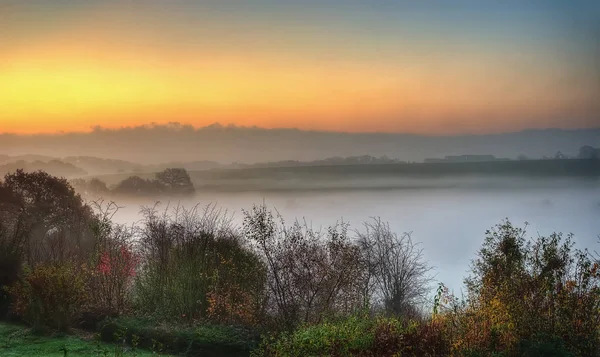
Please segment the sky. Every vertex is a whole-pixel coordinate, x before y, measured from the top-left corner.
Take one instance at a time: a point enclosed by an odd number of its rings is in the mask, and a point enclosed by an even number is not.
[[[433,135],[494,133],[536,128],[600,128],[600,2],[591,0],[501,1],[305,0],[147,0],[143,1],[57,0],[0,0],[0,131],[21,134],[92,131],[95,127],[114,128],[175,122],[201,127],[216,123],[269,128],[294,128],[323,131],[411,133]]]

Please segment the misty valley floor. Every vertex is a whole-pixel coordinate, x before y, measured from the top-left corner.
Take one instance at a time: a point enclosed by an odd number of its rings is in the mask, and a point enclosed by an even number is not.
[[[596,249],[600,227],[600,186],[594,182],[583,183],[576,179],[549,182],[542,180],[531,181],[529,186],[514,188],[510,185],[494,188],[446,188],[379,190],[350,190],[288,191],[202,192],[180,202],[161,200],[161,209],[178,204],[188,207],[213,203],[233,216],[234,223],[241,224],[242,218],[241,210],[263,202],[275,209],[288,221],[296,219],[305,220],[316,228],[323,228],[341,221],[350,223],[350,229],[361,229],[363,222],[375,216],[389,222],[392,229],[395,233],[411,232],[414,240],[421,243],[427,260],[436,267],[436,279],[459,292],[470,261],[483,241],[485,231],[507,218],[520,227],[527,221],[529,236],[547,235],[553,232],[573,233],[578,247]],[[144,205],[154,206],[155,199],[127,199],[121,198],[116,201],[122,207],[115,217],[118,222],[130,224],[140,219],[140,207]]]

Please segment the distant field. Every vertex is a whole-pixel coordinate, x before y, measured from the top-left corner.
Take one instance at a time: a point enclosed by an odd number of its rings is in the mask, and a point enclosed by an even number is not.
[[[600,161],[588,160],[530,160],[528,161],[506,161],[459,163],[426,163],[392,164],[353,165],[309,166],[257,168],[221,170],[194,171],[194,177],[201,178],[255,178],[272,177],[272,175],[283,175],[312,176],[316,175],[331,176],[359,175],[378,176],[382,175],[403,176],[437,176],[470,174],[485,175],[534,175],[543,176],[547,175],[568,176],[600,176]]]
[[[460,163],[430,163],[355,165],[315,166],[281,167],[234,169],[218,169],[189,172],[193,182],[198,190],[222,190],[229,191],[252,190],[335,189],[348,189],[369,187],[374,188],[397,188],[400,180],[414,188],[435,186],[439,184],[440,179],[444,179],[446,185],[454,185],[453,180],[465,183],[467,178],[490,182],[504,178],[526,178],[538,180],[547,178],[560,179],[571,179],[576,178],[597,181],[600,177],[600,162],[591,160],[529,160],[527,161],[507,161]],[[113,185],[134,174],[122,174],[95,176],[109,185]],[[138,175],[144,178],[152,178],[153,174]]]

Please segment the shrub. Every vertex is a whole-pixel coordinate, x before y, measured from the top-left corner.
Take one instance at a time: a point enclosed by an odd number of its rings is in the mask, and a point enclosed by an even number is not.
[[[397,354],[401,347],[403,340],[402,332],[404,327],[399,320],[392,318],[385,319],[378,319],[374,334],[373,349],[374,355],[379,356],[393,356]]]
[[[146,219],[141,231],[140,242],[141,263],[140,272],[135,280],[135,300],[138,311],[155,315],[168,319],[193,319],[214,318],[229,322],[240,322],[251,323],[258,317],[262,306],[264,283],[264,269],[257,257],[244,246],[234,230],[229,227],[229,218],[211,205],[202,211],[196,209],[188,210],[177,208],[170,214],[158,215],[154,209],[146,210]]]
[[[578,355],[595,356],[599,355],[600,339],[600,276],[587,251],[574,250],[571,235],[564,239],[561,234],[553,234],[549,237],[540,237],[531,241],[525,240],[525,230],[514,227],[510,222],[506,221],[493,230],[488,231],[485,243],[473,265],[472,276],[467,280],[468,296],[468,305],[459,317],[461,329],[460,337],[467,348],[508,353],[512,355],[517,355],[521,341],[530,341],[531,346],[547,346],[552,341],[563,341],[560,348]],[[536,336],[551,336],[553,340],[541,340]]]
[[[443,325],[433,320],[421,323],[414,321],[404,321],[393,318],[374,318],[364,314],[357,314],[345,319],[308,326],[301,327],[297,330],[266,338],[255,352],[255,356],[272,357],[295,356],[359,356],[363,357],[422,356],[450,356],[450,343],[443,335]]]
[[[89,264],[86,266],[87,284],[89,299],[87,307],[88,312],[103,315],[119,315],[129,310],[129,296],[140,258],[133,248],[133,230],[124,226],[114,225],[109,222],[105,221],[103,225],[97,229],[97,244],[96,253],[91,256]]]
[[[69,328],[74,319],[80,312],[86,298],[85,278],[80,267],[67,263],[41,263],[31,270],[26,272],[22,279],[8,289],[13,301],[12,306],[13,312],[20,316],[26,321],[38,328],[45,326],[56,328],[60,330],[65,330]]]
[[[257,322],[257,311],[260,307],[256,305],[261,301],[257,301],[250,291],[246,291],[237,285],[230,285],[226,286],[214,286],[207,295],[207,316],[210,320],[228,324],[239,323],[246,325],[251,325]]]
[[[259,356],[331,356],[372,355],[375,342],[376,321],[365,316],[356,315],[339,321],[326,322],[316,325],[302,327],[293,332],[282,333],[276,338],[266,339],[255,353]]]
[[[441,320],[433,320],[425,321],[420,323],[414,322],[409,325],[406,332],[403,336],[400,350],[402,355],[423,356],[446,356],[450,355],[451,349],[451,343],[445,334],[444,325]]]
[[[566,345],[564,340],[561,337],[543,334],[536,334],[530,339],[521,341],[519,348],[521,356],[526,357],[570,357],[574,356],[572,352],[570,352]]]
[[[155,349],[158,344],[163,350],[185,356],[228,356],[232,357],[249,354],[249,351],[256,347],[258,338],[250,330],[239,327],[205,324],[195,326],[178,323],[168,323],[158,320],[146,318],[121,317],[117,318],[109,318],[101,322],[97,328],[100,334],[101,339],[107,342],[114,342],[123,337],[130,342],[135,338],[140,348]]]

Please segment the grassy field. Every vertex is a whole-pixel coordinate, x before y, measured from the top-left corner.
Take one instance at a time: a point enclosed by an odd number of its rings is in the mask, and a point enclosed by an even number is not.
[[[600,162],[593,160],[572,160],[537,160],[515,161],[472,162],[456,163],[450,162],[444,163],[377,164],[367,165],[341,165],[249,168],[241,169],[193,171],[189,174],[194,178],[203,180],[286,178],[290,177],[299,178],[337,178],[350,176],[361,177],[388,176],[397,178],[404,177],[437,177],[459,175],[489,175],[524,176],[545,177],[549,176],[560,177],[571,177],[575,176],[586,177],[600,177]]]
[[[108,357],[119,356],[136,356],[140,357],[149,356],[168,356],[165,354],[152,353],[146,350],[132,350],[131,347],[105,343],[97,342],[93,335],[39,336],[32,333],[29,328],[19,325],[9,324],[0,322],[0,356],[5,357],[31,357],[36,356],[63,357],[104,356]]]
[[[190,172],[191,179],[198,190],[224,190],[243,191],[249,189],[287,189],[302,188],[303,183],[320,182],[319,186],[328,189],[343,186],[343,182],[351,180],[390,180],[397,181],[401,179],[462,179],[466,177],[489,178],[507,177],[514,178],[578,178],[596,180],[600,177],[600,164],[594,160],[576,160],[545,160],[445,163],[380,164],[364,165],[275,167],[235,169],[216,169]],[[134,174],[130,173],[93,176],[112,186]],[[152,178],[153,174],[146,173],[137,175],[146,179]]]

